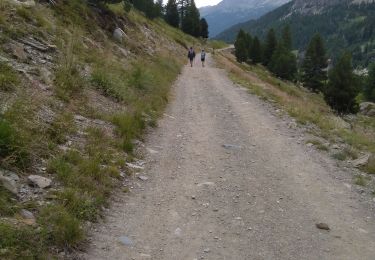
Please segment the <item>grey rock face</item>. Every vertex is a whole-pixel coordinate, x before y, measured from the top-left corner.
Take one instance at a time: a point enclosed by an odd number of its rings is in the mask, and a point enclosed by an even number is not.
[[[126,36],[125,32],[121,29],[120,28],[116,28],[113,33],[113,36],[115,40],[121,43],[123,42],[126,37]]]
[[[18,175],[12,172],[0,169],[0,183],[2,183],[3,187],[9,191],[14,194],[18,194],[18,185],[19,179]]]
[[[28,178],[28,179],[32,185],[36,186],[42,189],[47,188],[51,186],[52,180],[38,175],[30,175]]]

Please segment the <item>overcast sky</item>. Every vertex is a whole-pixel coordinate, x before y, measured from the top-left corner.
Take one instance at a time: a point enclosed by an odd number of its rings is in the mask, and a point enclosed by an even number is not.
[[[215,5],[221,1],[222,0],[195,0],[197,7],[200,7],[210,5]]]
[[[195,0],[195,2],[198,8],[199,7],[211,5],[215,5],[221,1],[223,0]],[[164,0],[165,5],[168,1],[169,0]]]

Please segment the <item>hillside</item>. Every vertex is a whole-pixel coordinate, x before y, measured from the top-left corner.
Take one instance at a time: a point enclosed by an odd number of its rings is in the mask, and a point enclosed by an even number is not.
[[[221,32],[234,25],[251,19],[255,19],[272,10],[289,1],[290,0],[279,0],[275,1],[265,0],[223,0],[218,4],[214,6],[202,7],[200,10],[201,16],[205,18],[209,25],[210,37],[214,37]]]
[[[112,5],[105,7],[88,6],[85,1],[31,1],[1,0],[0,5],[0,259],[38,259],[67,258],[72,249],[81,248],[85,243],[85,233],[106,209],[109,197],[115,192],[129,192],[128,179],[133,173],[131,162],[137,157],[135,149],[146,128],[156,126],[156,119],[161,115],[169,97],[169,89],[185,62],[186,46],[199,44],[196,40],[168,26],[161,20],[150,21],[135,10],[125,13],[122,5]]]
[[[322,35],[325,40],[329,52],[332,57],[336,57],[343,49],[348,49],[353,55],[355,65],[362,66],[367,66],[371,61],[375,59],[375,32],[373,29],[375,26],[375,2],[371,1],[326,1],[316,0],[304,1],[296,0],[282,6],[258,19],[236,25],[215,37],[229,42],[233,42],[239,29],[242,28],[254,35],[264,37],[269,28],[274,28],[279,32],[284,25],[289,24],[293,35],[294,47],[300,50],[304,50],[312,36],[318,32]]]

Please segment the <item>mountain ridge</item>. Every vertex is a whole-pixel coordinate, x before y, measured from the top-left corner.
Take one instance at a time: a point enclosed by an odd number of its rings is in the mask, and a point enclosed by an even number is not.
[[[215,38],[229,42],[233,42],[239,29],[243,29],[251,34],[264,38],[268,29],[273,28],[279,33],[286,24],[290,25],[294,41],[294,47],[300,51],[304,50],[313,35],[319,32],[325,40],[328,51],[331,57],[335,58],[345,49],[351,52],[353,55],[355,65],[362,66],[367,66],[371,61],[375,60],[375,29],[375,1],[371,0],[356,0],[358,1],[346,0],[342,1],[312,0],[305,1],[299,0],[294,0],[270,12],[256,20],[250,20],[246,22],[235,25],[220,34]]]
[[[210,32],[210,36],[213,37],[219,33],[232,25],[252,19],[258,18],[262,15],[291,0],[277,0],[273,1],[267,0],[262,0],[258,1],[254,0],[224,0],[216,5],[212,6],[201,7],[200,10],[201,16],[205,18],[209,25]]]

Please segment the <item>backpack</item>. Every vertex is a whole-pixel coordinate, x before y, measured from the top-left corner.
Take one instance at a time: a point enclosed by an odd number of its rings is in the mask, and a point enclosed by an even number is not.
[[[194,58],[195,55],[194,50],[189,50],[188,57],[189,58]]]
[[[205,59],[206,54],[207,53],[203,52],[201,54],[201,59]]]

